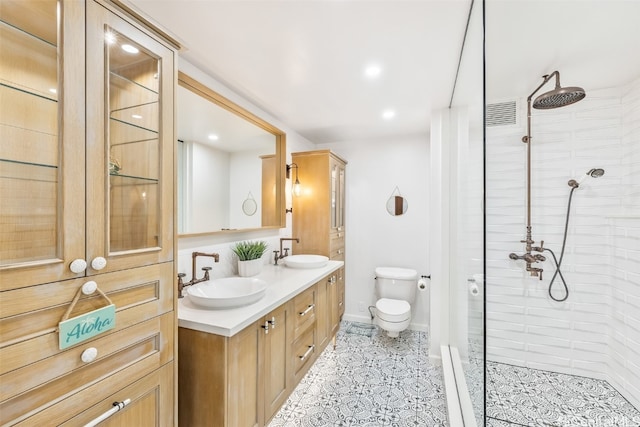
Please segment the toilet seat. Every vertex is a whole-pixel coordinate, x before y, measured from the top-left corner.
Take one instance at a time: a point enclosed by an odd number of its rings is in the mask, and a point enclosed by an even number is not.
[[[376,311],[379,319],[388,322],[403,322],[407,320],[411,317],[411,309],[410,305],[407,301],[387,298],[382,298],[376,302]]]

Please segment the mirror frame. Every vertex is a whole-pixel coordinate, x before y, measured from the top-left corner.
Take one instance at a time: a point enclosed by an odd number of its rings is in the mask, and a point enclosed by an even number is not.
[[[259,127],[275,136],[275,154],[277,167],[275,176],[276,182],[275,208],[277,212],[275,217],[279,219],[279,224],[270,226],[229,230],[214,230],[206,232],[178,234],[178,237],[191,237],[195,236],[227,234],[269,229],[277,229],[286,227],[285,208],[285,176],[284,172],[286,164],[285,160],[286,152],[286,134],[276,127],[240,106],[184,73],[180,71],[178,73],[178,85],[198,95],[228,111]]]

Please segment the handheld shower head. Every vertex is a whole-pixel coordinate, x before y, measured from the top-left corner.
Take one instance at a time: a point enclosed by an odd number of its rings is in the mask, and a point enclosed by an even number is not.
[[[580,177],[580,179],[576,180],[573,179],[569,180],[568,184],[570,187],[577,188],[589,177],[596,178],[602,177],[605,173],[604,169],[600,168],[592,168]]]

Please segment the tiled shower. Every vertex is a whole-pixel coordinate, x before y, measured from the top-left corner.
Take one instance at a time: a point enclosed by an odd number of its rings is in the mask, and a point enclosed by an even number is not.
[[[606,174],[599,179],[589,178],[574,192],[568,228],[567,244],[562,269],[570,294],[565,302],[555,302],[548,295],[548,286],[555,269],[549,255],[543,265],[543,280],[526,277],[522,261],[511,261],[507,254],[522,252],[525,233],[525,145],[520,140],[526,133],[526,99],[516,99],[516,123],[486,128],[486,361],[605,381],[636,408],[640,408],[640,77],[624,86],[605,88],[586,87],[586,99],[572,105],[552,110],[533,110],[532,117],[532,214],[533,239],[560,254],[569,192],[568,179],[577,179],[592,168],[603,168]],[[558,276],[553,287],[553,296],[564,297],[564,290]],[[568,85],[580,86],[580,82],[563,81]],[[487,395],[487,408],[492,397]]]

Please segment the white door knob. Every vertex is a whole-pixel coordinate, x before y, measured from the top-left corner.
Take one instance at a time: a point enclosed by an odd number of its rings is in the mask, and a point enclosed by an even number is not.
[[[76,273],[81,273],[85,271],[87,267],[87,262],[83,259],[76,259],[70,263],[69,267],[72,272],[78,274]]]
[[[95,347],[90,347],[83,351],[82,356],[81,354],[81,359],[84,363],[88,363],[94,361],[99,353]]]
[[[91,267],[95,270],[102,270],[107,264],[107,260],[103,257],[97,257],[93,259],[91,263]]]

